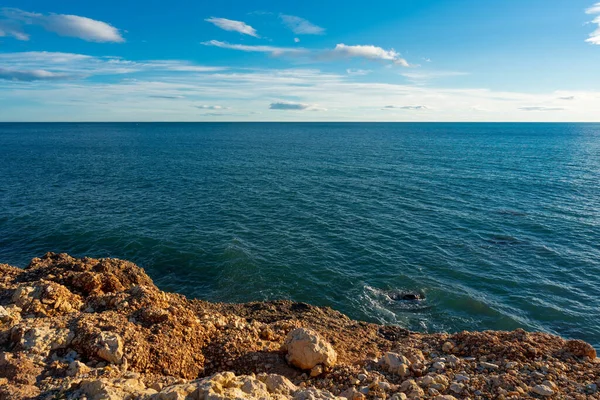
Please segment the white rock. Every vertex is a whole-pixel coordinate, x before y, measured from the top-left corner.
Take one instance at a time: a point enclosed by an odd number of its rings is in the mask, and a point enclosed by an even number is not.
[[[96,339],[97,355],[101,358],[113,364],[121,364],[123,360],[123,341],[119,334],[103,331],[98,336]]]
[[[453,392],[458,394],[462,392],[464,389],[465,385],[461,383],[452,383],[450,386],[449,390]]]
[[[554,390],[553,390],[549,387],[545,385],[537,385],[533,387],[532,391],[537,394],[541,396],[551,396],[554,394]]]
[[[67,376],[73,377],[76,376],[80,375],[84,375],[90,372],[90,368],[88,367],[83,363],[77,360],[75,360],[70,363],[67,369]]]
[[[491,370],[495,370],[499,368],[500,367],[496,364],[491,363],[487,362],[481,362],[480,364],[483,368]]]
[[[47,325],[37,327],[28,329],[27,329],[20,335],[19,342],[21,347],[32,352],[39,355],[46,356],[53,350],[69,347],[68,346],[74,338],[74,334],[69,329],[65,328],[54,329]]]
[[[442,362],[438,362],[440,361],[433,363],[433,368],[439,371],[443,371],[445,368],[445,364]]]
[[[303,370],[310,370],[315,366],[320,364],[326,367],[330,367],[334,366],[337,360],[337,354],[331,345],[326,341],[316,332],[310,329],[304,328],[299,328],[290,332],[287,336],[285,342],[285,347],[287,350],[287,359],[289,363]]]
[[[262,374],[258,376],[259,380],[265,383],[269,392],[279,394],[286,395],[290,395],[294,392],[298,390],[298,387],[295,385],[285,377],[280,375],[274,374]]]

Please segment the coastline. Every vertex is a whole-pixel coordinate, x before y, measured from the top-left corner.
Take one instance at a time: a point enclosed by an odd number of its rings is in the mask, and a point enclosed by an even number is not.
[[[554,335],[517,330],[512,332],[471,332],[426,334],[410,332],[402,328],[355,321],[332,309],[287,301],[257,302],[242,304],[210,303],[159,290],[143,270],[130,262],[112,259],[73,258],[65,254],[48,253],[43,258],[34,258],[25,270],[0,263],[0,399],[64,398],[69,399],[116,399],[285,398],[308,399],[417,398],[458,399],[559,398],[572,399],[599,398],[600,362],[593,347],[583,341],[563,339]],[[301,370],[292,353],[294,332],[305,332],[311,337],[302,343],[324,359]]]

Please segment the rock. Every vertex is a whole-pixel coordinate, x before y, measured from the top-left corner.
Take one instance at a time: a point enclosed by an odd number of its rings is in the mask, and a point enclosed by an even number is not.
[[[467,382],[471,379],[469,377],[461,374],[457,374],[456,376],[455,374],[455,380],[458,382]]]
[[[451,353],[455,346],[452,342],[445,342],[442,347],[442,351],[446,353]]]
[[[454,396],[450,395],[439,395],[435,397],[434,400],[457,400]]]
[[[461,383],[452,383],[449,388],[449,390],[457,394],[460,394],[464,389],[465,385]]]
[[[414,398],[421,397],[424,395],[424,391],[419,386],[413,379],[410,379],[405,381],[400,385],[399,390],[407,395],[408,398]]]
[[[552,390],[556,390],[558,389],[556,384],[554,382],[547,380],[546,380],[542,382],[542,385],[546,386],[552,389]]]
[[[0,321],[3,322],[7,322],[10,318],[10,314],[6,309],[5,307],[1,306],[0,307]]]
[[[545,385],[537,385],[533,387],[532,391],[536,394],[547,397],[547,396],[551,396],[554,394],[554,390],[549,387]]]
[[[123,360],[123,341],[119,334],[103,331],[97,336],[96,341],[97,355],[108,362],[114,364],[121,364]]]
[[[518,362],[517,362],[511,361],[513,362],[508,362],[505,364],[505,368],[508,370],[510,370],[514,369],[518,367]]]
[[[290,395],[299,389],[296,385],[295,385],[285,377],[280,375],[274,374],[262,374],[257,377],[260,381],[264,382],[269,392],[272,393],[286,395]]]
[[[565,349],[569,352],[578,357],[587,357],[593,360],[597,357],[596,351],[591,345],[581,340],[570,340],[566,342]]]
[[[480,362],[480,366],[486,369],[492,370],[496,370],[500,367],[496,364],[495,364],[483,361],[484,362]]]
[[[366,380],[368,375],[360,373],[362,374],[358,374],[357,379],[358,377],[359,382],[360,380],[361,382]]]
[[[391,352],[386,352],[383,357],[379,360],[379,364],[383,366],[389,372],[397,374],[403,377],[409,374],[408,369],[410,365],[410,361],[404,356],[397,353]]]
[[[595,394],[598,390],[598,388],[597,384],[593,383],[591,384],[586,385],[585,389],[586,393],[591,394]]]
[[[310,370],[320,364],[326,367],[330,367],[334,366],[337,360],[337,354],[331,345],[326,341],[316,332],[310,329],[304,328],[299,328],[292,331],[287,335],[284,346],[287,351],[287,361],[294,366],[304,370]]]
[[[444,362],[436,362],[433,364],[433,368],[439,371],[443,371],[445,369],[445,365]]]
[[[83,363],[77,360],[75,360],[70,363],[67,369],[67,376],[74,377],[76,376],[88,374],[90,372],[90,368]]]
[[[21,348],[44,357],[48,356],[51,351],[68,347],[75,335],[67,328],[52,328],[48,325],[44,324],[33,328],[29,328],[25,326],[19,326],[13,329],[13,340],[17,342]]]
[[[403,393],[396,393],[389,399],[392,400],[407,400],[407,396]]]
[[[447,361],[450,366],[455,367],[460,363],[460,359],[457,357],[453,355],[449,355],[451,356],[448,356]]]
[[[80,385],[80,389],[87,395],[89,400],[120,400],[124,399],[126,394],[121,390],[115,387],[108,382],[103,380],[83,380]]]
[[[192,383],[188,383],[173,385],[165,388],[160,392],[151,396],[149,399],[152,400],[188,400],[195,399],[199,398],[199,387],[198,383],[194,382]]]
[[[322,374],[323,372],[323,368],[321,364],[317,365],[311,369],[310,374],[311,377],[316,377]]]
[[[348,389],[341,393],[340,396],[345,398],[349,400],[361,400],[365,399],[365,396],[361,393],[357,391],[353,388],[348,388]]]

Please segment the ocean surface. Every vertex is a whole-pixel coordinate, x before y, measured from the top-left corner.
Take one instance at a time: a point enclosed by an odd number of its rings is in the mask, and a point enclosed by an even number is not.
[[[395,324],[426,332],[518,328],[544,331],[585,340],[600,348],[600,124],[466,124],[226,123],[116,124],[0,124],[0,262],[25,267],[31,258],[52,251],[81,256],[124,258],[143,266],[160,288],[207,300],[234,302],[274,299],[291,299],[335,308],[356,319]],[[398,300],[407,291],[425,295],[422,301]]]

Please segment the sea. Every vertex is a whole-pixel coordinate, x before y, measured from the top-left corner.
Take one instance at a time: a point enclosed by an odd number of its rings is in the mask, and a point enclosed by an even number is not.
[[[208,301],[239,302],[285,299],[332,307],[355,319],[402,326],[420,332],[527,329],[585,340],[600,348],[600,124],[367,123],[1,123],[0,128],[0,262],[25,268],[32,258],[53,251],[79,256],[124,258],[142,266],[161,289]]]

